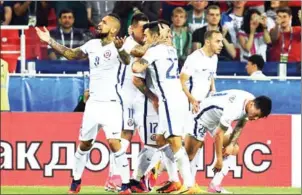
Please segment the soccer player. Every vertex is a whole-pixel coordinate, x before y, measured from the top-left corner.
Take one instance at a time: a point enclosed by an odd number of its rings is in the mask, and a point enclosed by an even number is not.
[[[46,28],[44,28],[45,32],[41,31],[40,29],[36,28],[37,33],[41,40],[49,44],[52,48],[65,57],[70,60],[75,59],[89,58],[90,69],[89,98],[87,102],[83,117],[82,125],[80,131],[80,143],[75,154],[74,161],[73,178],[69,193],[79,193],[81,186],[81,178],[91,149],[98,133],[99,127],[103,128],[110,148],[114,155],[116,163],[121,174],[122,181],[121,194],[128,194],[132,193],[129,187],[130,173],[128,162],[125,152],[122,150],[120,141],[123,119],[122,101],[119,90],[119,81],[121,69],[121,61],[125,64],[129,64],[130,58],[126,51],[120,49],[124,41],[123,39],[116,38],[121,26],[119,17],[113,14],[109,14],[102,19],[98,26],[98,30],[100,34],[100,39],[94,39],[89,41],[79,48],[71,49],[61,45],[54,41],[50,36]]]
[[[198,112],[191,127],[195,141],[195,143],[202,146],[207,132],[215,138],[216,163],[213,169],[215,175],[208,189],[208,192],[215,193],[230,193],[220,186],[220,185],[223,178],[227,173],[234,162],[232,158],[239,153],[238,139],[246,122],[250,120],[255,120],[266,117],[270,114],[272,106],[271,99],[265,96],[260,96],[256,98],[254,95],[242,90],[226,90],[211,95],[202,101]],[[188,156],[195,156],[199,148],[193,146],[188,152]],[[234,129],[230,128],[233,121],[238,121]]]
[[[167,193],[175,191],[186,192],[193,192],[193,182],[189,165],[189,160],[185,150],[182,144],[182,136],[184,132],[184,122],[187,105],[186,97],[182,90],[179,80],[178,59],[176,49],[172,46],[171,41],[166,41],[168,42],[155,45],[149,48],[141,59],[133,63],[132,69],[134,73],[139,73],[144,71],[147,69],[150,73],[152,80],[155,86],[156,95],[159,97],[159,106],[158,110],[159,114],[159,128],[157,134],[157,143],[161,148],[164,155],[163,156],[170,179],[170,181],[164,186],[157,191]],[[147,42],[156,42],[157,39],[162,36],[161,32],[164,32],[171,34],[171,30],[168,25],[157,22],[151,22],[143,26]],[[176,162],[184,181],[184,186],[181,185],[178,176]],[[159,26],[166,28],[161,31]],[[169,144],[166,146],[166,141]]]
[[[214,75],[216,75],[217,66],[218,60],[217,54],[219,54],[222,49],[223,45],[222,41],[223,37],[220,32],[215,30],[205,32],[205,43],[203,47],[195,51],[190,55],[187,58],[182,69],[180,76],[180,80],[184,91],[189,101],[189,116],[188,123],[194,123],[194,118],[196,114],[199,110],[199,106],[202,101],[206,98],[209,93],[213,93],[216,91],[215,84]],[[187,152],[190,153],[189,151],[193,149],[198,151],[196,156],[189,155],[191,170],[194,181],[200,158],[199,153],[202,143],[196,140],[193,135],[193,132],[189,132],[185,139],[185,147]]]
[[[134,97],[136,97],[138,93],[140,93],[138,89],[133,85],[132,80],[132,70],[131,66],[125,65],[121,75],[121,95],[123,100],[124,118],[124,123],[122,132],[121,137],[121,142],[122,150],[126,152],[132,138],[134,131],[138,126],[137,120],[141,117],[138,115],[136,110],[138,106],[144,106],[144,104],[138,105]],[[127,37],[122,48],[131,56],[130,64],[132,64],[134,60],[132,53],[136,54],[136,46],[141,46],[144,42],[143,25],[148,22],[148,18],[145,14],[141,13],[137,13],[132,17],[130,29],[131,29],[131,36]],[[109,177],[105,186],[106,190],[116,191],[118,186],[117,178],[115,177],[115,173],[117,173],[116,169],[116,165],[114,160],[114,154],[112,153],[110,154]]]

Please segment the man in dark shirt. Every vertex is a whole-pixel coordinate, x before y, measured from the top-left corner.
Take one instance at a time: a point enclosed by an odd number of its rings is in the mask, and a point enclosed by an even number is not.
[[[231,37],[227,30],[222,28],[219,23],[220,23],[221,16],[220,9],[217,5],[212,5],[207,8],[206,13],[207,25],[194,31],[192,38],[193,46],[193,51],[200,48],[204,45],[204,34],[209,30],[219,30],[223,35],[223,44],[224,46],[221,52],[218,56],[219,60],[224,61],[228,61],[233,60],[236,56],[236,52],[235,47],[231,40]]]
[[[50,35],[54,40],[63,45],[69,48],[75,48],[80,46],[84,44],[85,40],[84,41],[84,36],[81,30],[77,29],[73,27],[74,21],[75,21],[73,11],[69,9],[62,9],[59,15],[59,20],[60,26],[56,29],[50,31]],[[65,57],[64,57],[57,53],[51,48],[49,46],[48,51],[48,53],[49,59],[54,60],[66,60]]]

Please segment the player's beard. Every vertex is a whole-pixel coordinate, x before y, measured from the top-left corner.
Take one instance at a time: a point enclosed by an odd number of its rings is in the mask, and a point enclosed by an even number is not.
[[[102,40],[107,37],[108,37],[109,33],[109,32],[105,33],[100,33],[99,36]]]

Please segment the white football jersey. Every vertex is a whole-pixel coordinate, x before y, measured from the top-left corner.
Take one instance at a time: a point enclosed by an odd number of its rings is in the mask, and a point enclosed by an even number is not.
[[[245,107],[248,101],[255,99],[255,96],[248,92],[241,90],[228,90],[224,91],[218,92],[210,96],[203,101],[200,106],[200,112],[196,115],[195,119],[210,131],[213,136],[216,129],[219,124],[220,123],[226,127],[230,127],[233,121],[235,121],[246,118],[247,119]]]
[[[83,52],[88,55],[89,60],[90,72],[90,78],[89,87],[90,99],[97,101],[121,101],[120,96],[119,88],[121,68],[121,63],[118,52],[113,42],[107,45],[102,46],[100,39],[94,39],[89,41],[80,47]]]
[[[161,44],[149,48],[145,54],[142,58],[148,62],[148,69],[150,72],[151,78],[155,88],[156,93],[160,101],[166,101],[167,99],[174,100],[180,98],[182,98],[184,94],[179,78],[178,59],[176,50],[173,46],[169,46]]]
[[[201,101],[205,98],[209,92],[211,83],[211,79],[216,75],[217,69],[218,58],[216,54],[211,57],[206,56],[202,49],[198,49],[188,56],[186,60],[182,69],[182,73],[186,74],[187,75],[191,77],[187,83],[190,92],[196,100]]]
[[[124,65],[123,74],[122,79],[130,80],[132,81],[133,72],[132,71],[132,66],[131,66],[133,63],[135,58],[134,57],[130,55],[130,64],[128,65]],[[139,45],[134,39],[132,36],[128,36],[130,37],[127,37],[123,45],[123,49],[129,54],[130,54],[132,49],[137,45]]]

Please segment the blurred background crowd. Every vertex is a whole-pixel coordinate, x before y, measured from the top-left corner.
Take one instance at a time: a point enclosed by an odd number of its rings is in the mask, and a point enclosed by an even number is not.
[[[52,37],[61,44],[73,48],[80,46],[90,39],[97,37],[96,28],[102,17],[109,13],[115,13],[121,17],[122,25],[120,36],[127,36],[132,15],[138,12],[146,13],[150,21],[161,19],[170,21],[173,34],[173,43],[177,50],[181,65],[185,61],[186,57],[195,50],[202,47],[204,41],[203,36],[207,30],[218,29],[222,32],[224,48],[219,57],[219,61],[237,61],[246,62],[250,56],[257,54],[262,56],[265,61],[279,62],[284,54],[288,62],[301,62],[301,11],[301,1],[219,1],[219,2],[201,0],[197,1],[75,1],[1,1],[0,8],[0,18],[2,26],[7,25],[26,25],[31,27],[25,31],[26,41],[26,59],[55,60],[67,60],[39,41],[35,33],[34,26],[40,27],[45,26],[49,29]],[[1,51],[19,50],[20,45],[20,31],[1,30]],[[1,58],[10,62],[10,72],[14,71],[14,65],[19,56],[15,53],[1,52]]]

